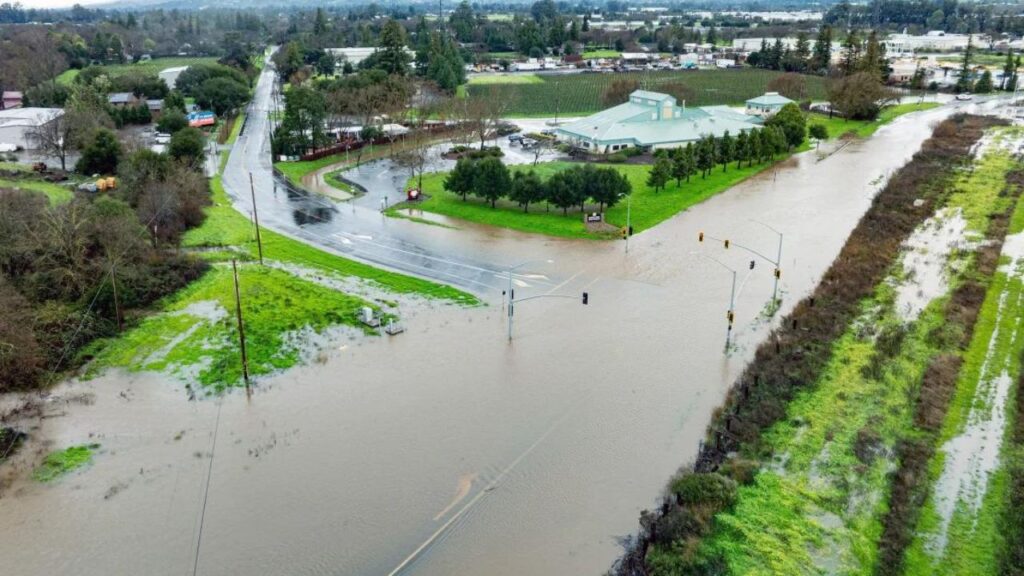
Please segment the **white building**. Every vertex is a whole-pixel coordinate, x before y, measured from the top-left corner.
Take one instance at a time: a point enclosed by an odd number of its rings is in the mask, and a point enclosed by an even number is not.
[[[376,52],[379,49],[376,47],[351,47],[347,48],[327,48],[325,51],[331,54],[340,63],[345,60],[355,66]],[[415,53],[406,46],[405,50],[410,57],[414,57]]]
[[[913,35],[902,33],[889,35],[883,42],[888,56],[897,56],[921,51],[947,52],[964,50],[967,46],[969,39],[973,38],[973,45],[980,47],[988,44],[989,40],[987,36],[977,34],[973,35],[947,33],[943,31],[931,31],[924,35]]]
[[[6,144],[29,150],[34,149],[36,144],[31,137],[32,130],[50,123],[63,116],[64,112],[61,108],[30,108],[19,108],[0,111],[0,144]]]
[[[188,68],[188,66],[181,66],[177,67],[172,67],[161,70],[158,74],[159,78],[165,82],[169,89],[174,89],[175,87],[178,76]]]

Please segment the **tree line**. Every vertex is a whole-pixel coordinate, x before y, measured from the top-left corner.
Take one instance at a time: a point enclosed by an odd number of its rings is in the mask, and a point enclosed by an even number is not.
[[[733,161],[737,169],[774,159],[776,155],[798,146],[805,140],[806,128],[803,116],[795,105],[790,104],[770,119],[764,128],[740,132],[734,137],[727,130],[720,138],[709,135],[700,138],[696,143],[690,142],[683,146],[655,151],[654,161],[645,183],[656,191],[663,189],[674,178],[678,187],[684,179],[689,183],[691,176],[699,174],[702,179],[707,177],[716,166],[721,166],[723,173]]]
[[[470,194],[485,200],[494,208],[499,199],[505,198],[517,204],[527,213],[530,205],[543,202],[561,209],[566,216],[570,207],[577,207],[583,212],[588,201],[599,205],[600,211],[613,206],[632,192],[632,187],[627,178],[614,168],[600,168],[590,165],[576,166],[557,172],[544,181],[533,170],[511,173],[498,157],[488,157],[478,160],[463,158],[458,160],[455,167],[445,178],[443,186],[448,191],[461,196],[464,202]]]

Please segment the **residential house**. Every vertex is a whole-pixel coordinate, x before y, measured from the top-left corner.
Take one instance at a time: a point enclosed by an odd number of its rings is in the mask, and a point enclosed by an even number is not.
[[[139,104],[140,99],[131,92],[121,92],[117,93],[113,93],[108,96],[108,103],[115,108],[122,108],[133,107]]]
[[[23,100],[23,96],[22,92],[16,91],[4,91],[2,94],[2,101],[0,101],[0,110],[16,109],[22,107]]]
[[[36,148],[37,144],[32,136],[33,132],[39,128],[57,120],[65,113],[61,108],[38,108],[30,107],[10,109],[0,111],[0,144],[12,145],[18,148],[31,150]]]

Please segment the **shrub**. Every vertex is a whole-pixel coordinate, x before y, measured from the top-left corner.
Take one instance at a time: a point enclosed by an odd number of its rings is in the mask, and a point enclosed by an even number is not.
[[[605,161],[609,163],[624,163],[627,159],[627,155],[623,152],[616,152],[606,157]]]
[[[687,473],[673,481],[671,489],[680,505],[692,505],[709,504],[722,508],[728,507],[735,501],[737,486],[736,481],[716,473]]]

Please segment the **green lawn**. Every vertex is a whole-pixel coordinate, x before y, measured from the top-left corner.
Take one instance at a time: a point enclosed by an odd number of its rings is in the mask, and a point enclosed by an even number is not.
[[[74,196],[73,191],[69,188],[60,184],[56,184],[41,180],[31,179],[24,179],[14,180],[0,179],[0,188],[4,188],[28,190],[44,193],[53,204],[61,204],[70,201]]]
[[[537,75],[541,82],[525,84],[471,84],[466,87],[469,97],[497,97],[508,103],[507,115],[513,117],[539,117],[555,115],[556,111],[562,115],[585,114],[596,112],[606,108],[601,98],[605,90],[613,81],[628,79],[646,83],[648,89],[656,91],[665,84],[683,84],[690,93],[685,104],[692,106],[742,104],[746,100],[764,93],[770,81],[783,73],[751,68],[731,70],[667,71],[606,74]],[[809,98],[820,100],[826,97],[824,79],[817,76],[806,76]]]
[[[519,84],[540,84],[544,82],[537,74],[528,73],[524,74],[513,73],[515,74],[482,74],[469,77],[469,85]]]
[[[579,238],[608,238],[608,235],[597,235],[587,232],[582,215],[578,208],[563,215],[561,210],[553,207],[549,211],[545,205],[532,205],[528,214],[513,202],[501,199],[495,209],[482,200],[471,197],[464,202],[459,196],[442,189],[446,172],[425,175],[423,190],[429,198],[415,205],[416,209],[479,223],[552,236]],[[705,179],[696,176],[678,186],[673,181],[659,192],[645,185],[650,165],[605,165],[620,171],[629,179],[633,190],[630,205],[630,222],[636,232],[650,228],[681,211],[710,197],[769,167],[771,163],[760,164],[736,170],[735,163],[731,163],[725,173],[719,166]],[[535,170],[543,180],[556,172],[579,164],[567,162],[548,162],[535,166],[511,166],[512,170]],[[606,210],[606,222],[620,227],[626,225],[627,205],[623,202]],[[404,206],[400,205],[388,211],[395,215]],[[587,206],[588,210],[597,210],[597,205]]]
[[[109,76],[118,76],[134,71],[139,71],[149,74],[157,74],[164,69],[201,63],[216,63],[219,58],[213,57],[170,57],[154,59],[146,62],[130,64],[120,64],[103,66]],[[57,76],[57,82],[66,85],[72,83],[79,71],[70,69]]]
[[[586,59],[605,58],[617,58],[621,55],[621,51],[606,49],[597,49],[593,50],[585,51],[582,56]]]
[[[830,138],[834,138],[849,134],[864,138],[873,134],[876,130],[900,116],[909,113],[936,108],[942,104],[935,102],[926,102],[922,103],[911,103],[888,106],[881,111],[877,120],[873,121],[848,120],[843,118],[835,117],[830,119],[827,115],[815,113],[808,113],[808,126],[815,124],[821,124],[826,126]]]

